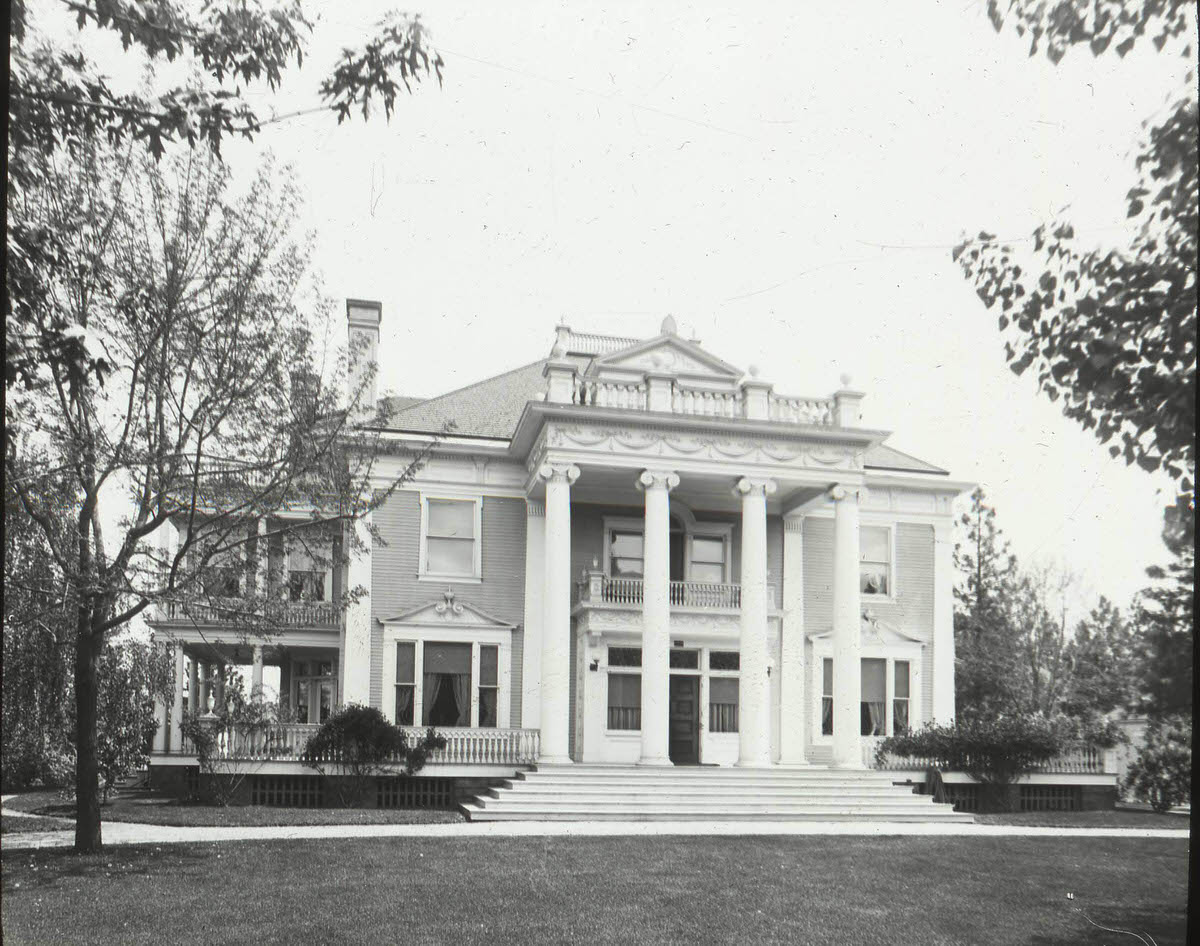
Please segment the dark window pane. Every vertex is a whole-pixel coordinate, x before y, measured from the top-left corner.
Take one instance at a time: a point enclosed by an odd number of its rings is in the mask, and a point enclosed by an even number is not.
[[[479,727],[495,728],[497,724],[497,690],[493,688],[481,687],[479,691]]]
[[[640,713],[641,707],[640,698],[641,680],[640,675],[616,674],[608,674],[608,728],[619,730],[640,730]]]
[[[425,674],[445,673],[450,674],[469,674],[471,667],[471,644],[460,643],[428,642],[424,647],[423,670]]]
[[[671,650],[669,653],[669,665],[672,668],[683,669],[698,669],[699,663],[699,652],[694,650]]]
[[[740,669],[740,652],[711,651],[709,655],[709,669],[714,670],[735,671]]]
[[[642,652],[640,648],[631,648],[609,647],[608,652],[608,666],[633,667],[641,667]]]
[[[882,566],[863,564],[860,571],[860,592],[864,594],[874,594],[885,595],[889,593],[888,571],[887,566]]]
[[[861,735],[868,736],[884,735],[884,701],[871,702],[863,701],[860,705]]]
[[[415,683],[415,643],[402,641],[397,643],[396,666],[396,684]]]
[[[832,660],[829,658],[823,658],[822,677],[823,687],[822,692],[824,696],[832,697],[833,691],[833,671]]]
[[[411,685],[401,685],[396,687],[395,720],[397,725],[413,725],[414,715],[414,703],[415,687]]]
[[[895,734],[907,732],[909,728],[909,699],[897,699],[893,701],[893,729]]]
[[[832,735],[833,729],[833,702],[832,697],[822,697],[822,735]]]
[[[861,698],[863,702],[881,702],[885,699],[886,681],[886,660],[878,658],[867,658],[861,660]]]
[[[894,697],[907,699],[910,695],[909,661],[898,661],[894,662]]]
[[[496,686],[498,673],[498,645],[481,645],[480,650],[480,685],[487,687]]]

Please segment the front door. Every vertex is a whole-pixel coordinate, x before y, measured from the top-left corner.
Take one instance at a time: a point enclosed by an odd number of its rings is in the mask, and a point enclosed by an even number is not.
[[[688,675],[670,675],[669,680],[669,757],[674,764],[699,764],[699,677]]]

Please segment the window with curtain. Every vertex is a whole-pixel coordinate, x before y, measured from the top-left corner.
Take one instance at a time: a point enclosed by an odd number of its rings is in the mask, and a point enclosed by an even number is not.
[[[422,725],[469,726],[471,713],[470,701],[471,687],[471,644],[427,642],[423,648],[422,687]]]
[[[641,730],[641,674],[608,673],[608,730]]]
[[[893,734],[908,732],[910,716],[910,666],[909,661],[895,660],[894,665],[893,708]]]
[[[881,736],[886,734],[885,727],[886,682],[887,660],[879,658],[866,658],[861,660],[861,734],[865,736]]]
[[[644,575],[643,556],[643,535],[639,532],[612,530],[610,534],[609,561],[609,577],[619,577],[640,578]]]
[[[721,583],[726,581],[725,560],[725,543],[722,538],[714,537],[693,536],[691,544],[691,557],[688,574],[689,580],[702,582]]]
[[[425,529],[425,573],[429,575],[460,577],[474,577],[476,557],[476,502],[472,500],[456,500],[428,499]]]
[[[414,725],[415,678],[415,643],[410,641],[398,641],[396,647],[395,721],[397,725]]]
[[[832,659],[824,658],[822,662],[822,689],[821,712],[821,729],[822,735],[832,735],[833,731],[833,674]]]
[[[334,664],[332,660],[317,659],[309,661],[293,661],[292,682],[297,723],[316,723],[323,722],[332,714],[336,699],[336,689],[334,679]]]
[[[478,726],[493,728],[497,726],[498,689],[498,645],[481,645],[479,649],[480,656],[478,698]]]
[[[864,526],[860,528],[860,592],[865,595],[889,596],[891,589],[891,550],[890,529],[886,527]]]
[[[738,705],[739,679],[731,677],[712,677],[709,681],[709,707],[710,715],[709,728],[712,733],[732,733],[738,731]]]

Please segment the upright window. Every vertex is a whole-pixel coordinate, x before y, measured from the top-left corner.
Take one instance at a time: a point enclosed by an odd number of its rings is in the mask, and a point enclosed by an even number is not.
[[[893,710],[893,734],[908,732],[910,715],[910,670],[909,661],[895,660],[894,665]]]
[[[881,736],[886,734],[885,708],[886,702],[886,682],[887,660],[880,658],[866,658],[861,660],[861,734],[867,736]]]
[[[824,658],[822,662],[822,688],[821,717],[822,735],[832,735],[833,731],[833,672],[832,659]]]
[[[643,560],[643,535],[638,532],[612,530],[610,534],[609,563],[609,577],[619,577],[640,578],[644,575]]]
[[[298,543],[289,550],[288,559],[288,589],[289,599],[294,602],[322,602],[326,600],[326,583],[327,573],[323,563],[319,561],[306,546]]]
[[[641,648],[609,647],[608,660],[610,670],[608,674],[608,730],[641,730],[641,677],[639,672],[613,672],[610,668],[641,668]]]
[[[468,643],[426,642],[423,649],[422,686],[422,717],[424,725],[445,726],[469,726],[471,715],[471,657],[472,645]]]
[[[333,662],[329,660],[316,660],[312,661],[298,661],[293,664],[294,705],[296,710],[297,723],[322,723],[332,714],[335,700],[335,685],[333,677]]]
[[[860,530],[860,592],[865,595],[875,595],[886,596],[891,594],[891,550],[890,529],[886,527],[864,526]]]
[[[722,538],[714,537],[693,536],[691,543],[691,560],[689,566],[688,580],[713,583],[722,583],[726,580],[725,561],[725,543]]]
[[[709,728],[712,733],[732,733],[738,731],[738,710],[739,680],[735,677],[713,677],[709,678]]]
[[[396,662],[395,711],[395,721],[397,725],[414,725],[415,677],[415,644],[410,641],[398,641],[397,645]]]
[[[424,575],[443,577],[478,577],[478,503],[474,500],[426,499],[424,543]]]
[[[497,645],[481,645],[479,649],[480,662],[478,696],[478,726],[493,728],[497,726],[498,687],[498,653],[499,649]]]

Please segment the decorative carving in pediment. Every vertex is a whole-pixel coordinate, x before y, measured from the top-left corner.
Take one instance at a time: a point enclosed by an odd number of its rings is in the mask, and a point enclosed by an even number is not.
[[[598,359],[589,373],[602,377],[608,372],[659,372],[715,381],[727,385],[735,383],[741,378],[742,372],[691,343],[670,335],[665,335]]]
[[[453,589],[448,586],[441,598],[381,621],[385,625],[443,625],[474,628],[513,629],[515,625],[500,620],[467,603],[459,601]]]

